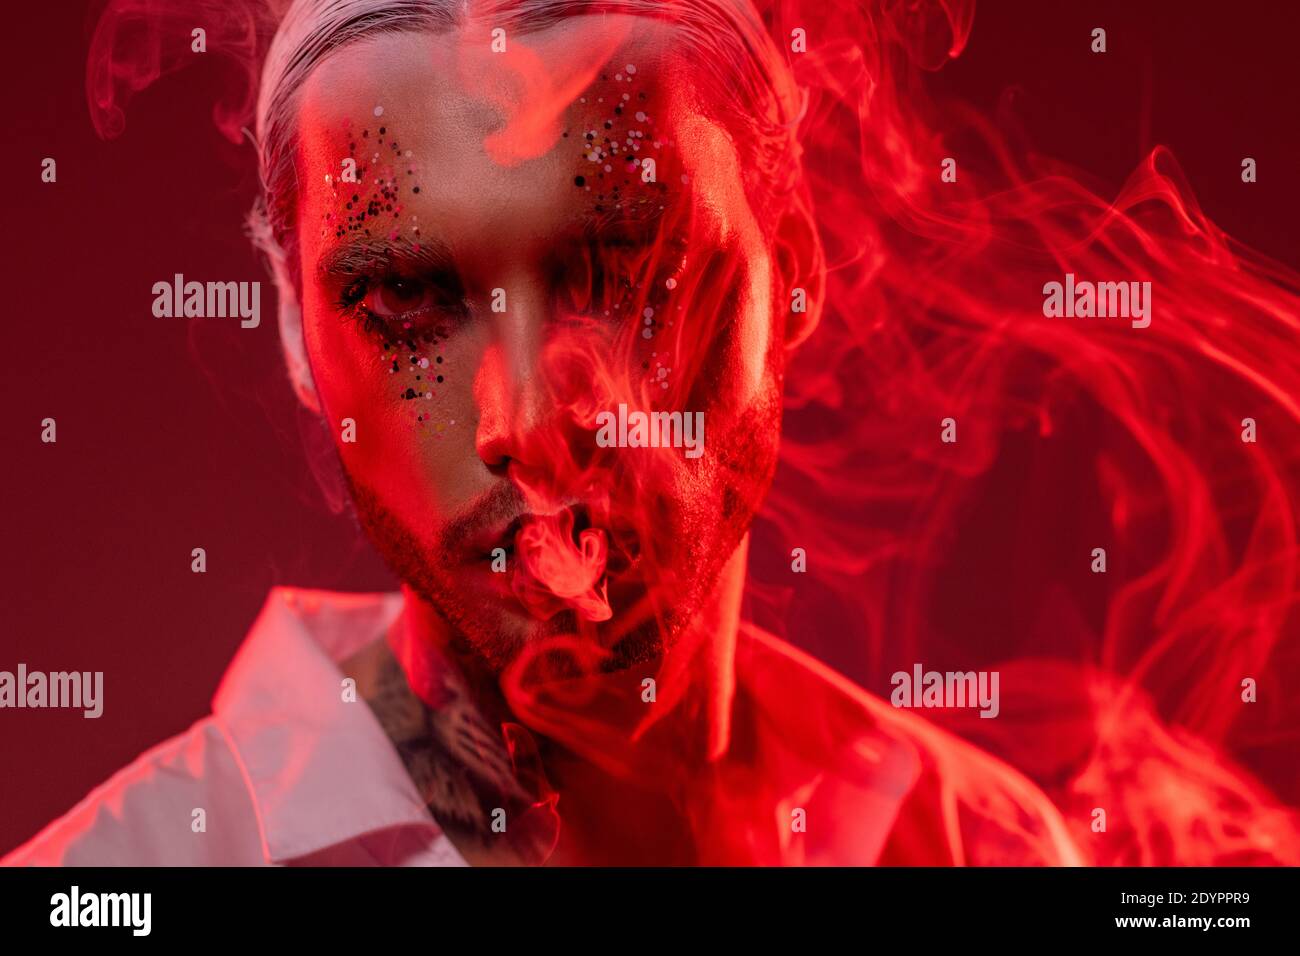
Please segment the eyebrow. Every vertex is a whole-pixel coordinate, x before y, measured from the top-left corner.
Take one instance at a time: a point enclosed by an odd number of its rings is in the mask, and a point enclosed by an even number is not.
[[[449,246],[437,239],[414,240],[404,235],[393,239],[369,237],[345,240],[329,247],[318,259],[315,271],[319,278],[368,275],[382,269],[420,274],[456,271],[455,259]],[[590,211],[581,221],[581,235],[588,240],[599,240],[603,235],[623,229],[651,231],[665,218],[665,203],[653,201],[633,204],[623,202],[616,207]]]
[[[369,237],[346,241],[332,246],[321,255],[315,268],[318,277],[362,275],[373,273],[379,268],[397,269],[418,273],[454,270],[454,258],[449,247],[437,239],[413,240],[407,237],[391,239]]]

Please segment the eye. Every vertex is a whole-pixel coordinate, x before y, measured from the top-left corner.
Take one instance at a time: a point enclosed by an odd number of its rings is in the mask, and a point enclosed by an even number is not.
[[[365,307],[380,318],[396,318],[410,313],[424,310],[433,304],[433,297],[429,285],[421,280],[402,277],[391,277],[382,281],[373,289],[369,290],[362,301]]]
[[[611,319],[643,297],[656,295],[669,277],[674,277],[683,265],[686,244],[677,241],[607,238],[588,243],[574,251],[557,269],[556,296],[560,310],[580,314],[600,316],[608,312]]]
[[[467,307],[459,281],[452,275],[418,277],[399,273],[355,276],[341,291],[337,304],[343,316],[356,320],[367,333],[383,338],[396,329],[407,329],[446,319],[461,320],[467,315]]]

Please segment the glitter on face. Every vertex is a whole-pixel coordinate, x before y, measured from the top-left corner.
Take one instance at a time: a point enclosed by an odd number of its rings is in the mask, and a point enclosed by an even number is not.
[[[406,215],[410,233],[418,240],[420,233],[417,216],[406,214],[402,193],[407,188],[411,194],[419,194],[418,178],[420,171],[412,150],[401,151],[398,142],[389,136],[391,123],[373,130],[362,128],[360,136],[348,135],[350,156],[356,166],[356,181],[345,181],[328,174],[324,177],[335,198],[335,209],[323,214],[322,239],[332,233],[338,240],[352,234],[370,238],[382,235],[394,241],[408,225],[400,221]],[[398,317],[388,321],[383,343],[374,349],[380,366],[388,375],[399,377],[393,394],[401,401],[425,402],[436,399],[435,383],[422,374],[431,367],[431,354],[441,367],[445,358],[437,352],[452,333],[447,327],[421,328],[417,322]],[[409,419],[420,432],[441,439],[442,423],[434,423],[430,411],[411,411]],[[399,166],[382,166],[380,152],[372,152],[368,163],[357,155],[357,141],[378,142]],[[375,106],[374,116],[383,115],[383,106]],[[435,380],[440,385],[445,379],[439,374]]]
[[[630,113],[624,105],[635,97],[641,103],[647,102],[647,93],[636,88],[641,81],[634,64],[627,64],[621,73],[599,75],[599,82],[627,84],[631,91],[612,96],[578,97],[578,103],[594,102],[601,105],[603,112],[591,128],[581,131],[563,130],[561,139],[578,138],[574,156],[581,165],[573,177],[574,187],[593,194],[593,210],[598,213],[627,209],[653,207],[664,211],[668,187],[666,182],[642,179],[643,165],[661,161],[662,151],[676,146],[671,139],[659,134],[652,115],[642,108]],[[655,318],[656,308],[644,307],[646,301],[632,290],[642,288],[642,281],[630,280],[625,288],[631,295],[603,310],[604,315],[614,318],[638,316],[642,319],[641,338],[646,341],[654,339],[664,320]],[[653,281],[653,293],[661,296],[676,289],[679,281],[675,277],[656,277]],[[587,92],[609,92],[596,87]],[[662,301],[658,306],[661,312],[668,304]]]

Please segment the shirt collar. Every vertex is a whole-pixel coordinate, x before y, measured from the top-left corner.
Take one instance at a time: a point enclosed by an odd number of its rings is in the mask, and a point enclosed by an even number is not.
[[[258,820],[265,857],[270,863],[282,863],[388,828],[417,825],[438,829],[389,739],[363,699],[344,701],[340,662],[387,631],[402,612],[401,594],[354,594],[274,587],[214,696],[213,711],[243,771]],[[863,858],[876,858],[919,771],[918,755],[903,735],[888,732],[889,710],[809,656],[751,626],[743,623],[737,677],[757,701],[790,702],[834,698],[838,706],[808,710],[798,705],[775,707],[781,713],[765,715],[787,732],[772,736],[800,746],[775,746],[762,776],[792,788],[788,796],[801,805],[818,793],[836,812],[849,794],[857,823],[852,841]],[[795,855],[811,863],[834,855],[829,847]],[[827,744],[828,752],[802,753],[813,740]],[[835,787],[815,768],[835,768]],[[833,742],[853,741],[850,750],[829,746]],[[839,725],[843,733],[830,731],[827,723]]]
[[[350,594],[274,587],[212,700],[215,719],[225,732],[245,777],[258,819],[265,856],[270,863],[286,862],[388,827],[417,824],[437,828],[385,733],[363,699],[345,700],[339,662],[384,633],[402,610],[401,594]]]
[[[776,789],[782,864],[841,865],[877,862],[922,771],[922,758],[897,711],[815,658],[747,621],[742,623],[736,658],[738,684],[744,687],[768,733],[756,780]],[[791,811],[803,807],[808,817],[835,821],[832,827],[811,826],[795,841],[789,824]]]

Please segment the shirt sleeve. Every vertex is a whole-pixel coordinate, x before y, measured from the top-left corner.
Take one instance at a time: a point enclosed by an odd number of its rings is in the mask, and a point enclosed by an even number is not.
[[[77,805],[0,861],[4,866],[192,866],[261,865],[266,862],[257,818],[241,769],[217,723],[206,717],[184,732],[147,751],[87,795]]]

